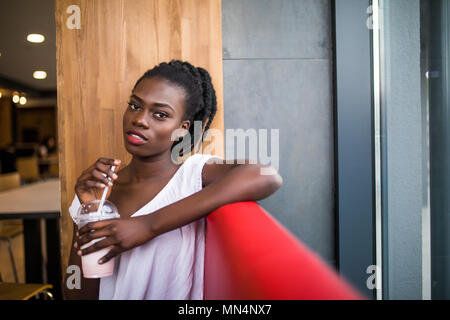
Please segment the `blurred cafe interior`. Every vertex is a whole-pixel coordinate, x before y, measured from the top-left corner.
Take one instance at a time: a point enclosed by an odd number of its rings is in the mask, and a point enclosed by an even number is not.
[[[48,206],[59,207],[57,110],[56,87],[56,57],[54,8],[53,1],[1,1],[0,20],[0,29],[6,31],[7,37],[2,37],[0,49],[0,203],[2,213],[0,217],[0,283],[24,284],[14,290],[10,288],[0,288],[0,298],[4,293],[17,294],[17,298],[45,293],[51,295],[46,289],[48,285],[25,285],[25,283],[48,283],[48,259],[46,242],[52,238],[38,236],[50,233],[44,214]],[[29,203],[19,200],[27,197]],[[27,268],[32,270],[25,277]],[[26,255],[31,249],[33,254]]]

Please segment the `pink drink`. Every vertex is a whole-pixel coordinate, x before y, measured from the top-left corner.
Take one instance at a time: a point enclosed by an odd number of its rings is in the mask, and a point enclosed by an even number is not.
[[[115,258],[114,258],[103,264],[99,264],[98,261],[103,257],[110,251],[112,247],[108,247],[81,257],[83,276],[86,278],[98,278],[112,276],[114,269]],[[95,239],[81,247],[81,249],[87,248],[96,242],[102,240],[103,239]]]
[[[98,278],[111,276],[114,271],[115,258],[111,259],[107,262],[99,265],[98,261],[108,253],[113,247],[108,247],[94,252],[87,255],[82,255],[81,259],[83,274],[84,278]],[[95,200],[85,204],[85,208],[80,208],[78,215],[78,228],[82,228],[86,223],[97,221],[114,218],[119,218],[116,207],[109,201],[105,201],[102,212],[98,214],[97,211],[99,200]],[[92,245],[96,242],[103,240],[104,238],[94,239],[80,248],[84,249]]]

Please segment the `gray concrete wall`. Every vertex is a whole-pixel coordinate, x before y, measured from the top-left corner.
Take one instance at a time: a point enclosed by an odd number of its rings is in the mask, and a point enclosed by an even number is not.
[[[324,0],[222,0],[223,33],[223,57],[225,128],[241,128],[245,130],[251,128],[279,129],[279,171],[285,181],[282,188],[269,198],[260,201],[260,205],[269,212],[290,231],[331,264],[335,263],[334,244],[335,231],[334,214],[334,175],[333,132],[331,12],[330,1]],[[226,158],[231,150],[226,144]]]

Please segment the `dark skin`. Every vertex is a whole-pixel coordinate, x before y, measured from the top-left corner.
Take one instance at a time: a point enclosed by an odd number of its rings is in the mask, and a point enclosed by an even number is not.
[[[170,151],[172,144],[171,136],[175,129],[188,130],[191,123],[184,118],[186,93],[183,89],[166,80],[158,78],[143,79],[132,93],[129,104],[123,116],[123,127],[125,147],[132,156],[130,164],[120,170],[120,160],[101,158],[81,174],[75,187],[75,192],[82,203],[101,198],[105,186],[109,184],[107,199],[113,202],[118,209],[121,218],[89,223],[79,230],[74,226],[73,244],[69,264],[81,264],[81,256],[111,246],[111,251],[98,263],[104,263],[125,251],[132,249],[149,241],[161,234],[181,227],[205,216],[225,204],[241,201],[256,201],[267,197],[280,188],[283,181],[275,169],[271,175],[260,175],[261,168],[272,168],[259,164],[236,164],[226,164],[206,163],[203,169],[202,178],[203,190],[148,215],[129,217],[153,199],[169,181],[181,165],[172,162]],[[98,299],[99,279],[90,279],[82,278],[81,290],[65,290],[65,297],[75,299]],[[143,145],[135,146],[128,142],[126,132],[131,129],[144,134],[147,139]],[[107,237],[82,251],[78,249],[92,240]],[[109,170],[113,164],[117,166],[115,172]],[[107,180],[103,174],[107,175],[111,181]]]

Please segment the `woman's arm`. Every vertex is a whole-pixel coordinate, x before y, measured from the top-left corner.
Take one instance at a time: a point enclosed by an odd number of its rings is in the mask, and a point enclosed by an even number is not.
[[[113,246],[112,250],[103,258],[101,263],[104,263],[121,253],[147,242],[159,235],[183,226],[203,217],[220,207],[230,203],[242,201],[256,201],[267,197],[279,189],[282,183],[282,179],[275,169],[259,164],[205,164],[202,177],[205,187],[200,191],[192,195],[160,209],[151,214],[125,219],[114,219],[90,223],[81,228],[78,243],[80,247],[94,239],[105,237],[106,238],[77,253],[83,255],[100,250],[106,247]],[[260,174],[264,168],[266,174]]]
[[[204,187],[201,191],[157,211],[151,215],[145,216],[149,227],[156,236],[187,224],[205,216],[222,206],[231,203],[242,201],[255,201],[263,199],[269,196],[279,189],[282,183],[282,178],[273,168],[259,164],[205,164],[202,175]],[[272,171],[270,175],[262,175],[261,171],[264,167],[266,171]]]
[[[66,274],[63,285],[63,289],[64,299],[77,300],[98,300],[99,290],[99,279],[87,279],[82,276],[81,267],[81,257],[76,254],[77,250],[74,246],[76,242],[77,237],[76,236],[77,228],[74,223],[73,238],[71,250],[69,261],[69,265],[77,265],[80,269],[80,289],[69,289],[67,285],[67,281],[68,275]]]

